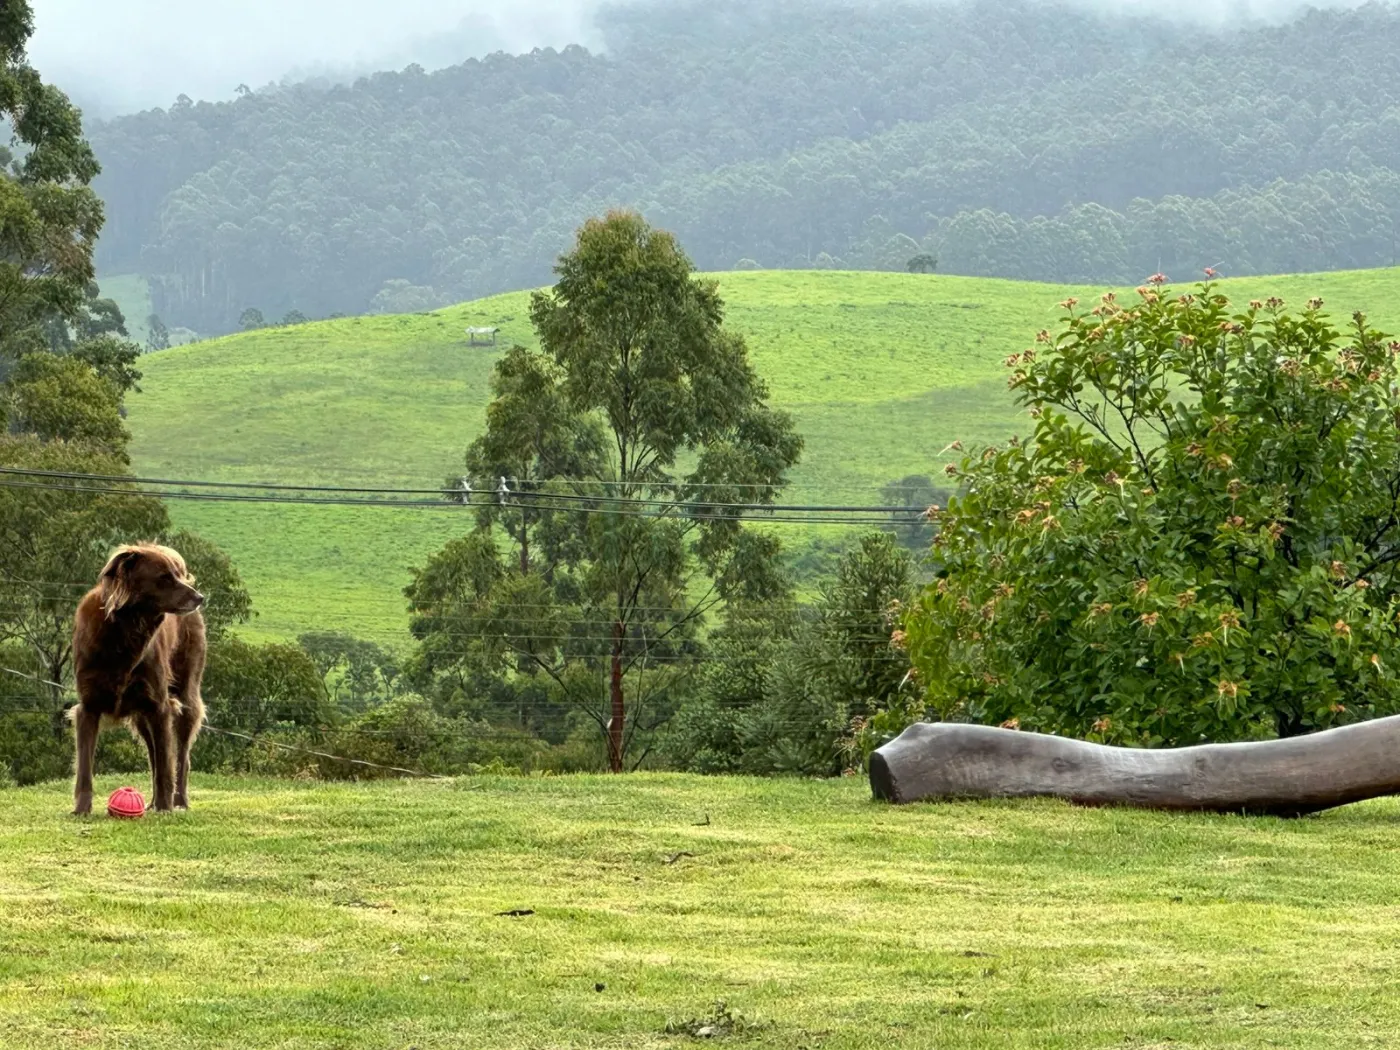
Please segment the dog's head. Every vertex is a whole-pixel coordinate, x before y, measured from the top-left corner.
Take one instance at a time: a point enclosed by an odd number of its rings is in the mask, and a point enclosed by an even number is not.
[[[111,556],[101,573],[99,582],[102,606],[108,618],[123,608],[139,608],[155,612],[182,615],[192,613],[204,604],[204,596],[193,587],[193,580],[181,555],[170,548],[152,544],[139,544],[118,548]]]

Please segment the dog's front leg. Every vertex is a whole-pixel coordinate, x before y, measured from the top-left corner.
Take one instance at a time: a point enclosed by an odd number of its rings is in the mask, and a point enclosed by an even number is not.
[[[74,815],[83,816],[90,814],[92,806],[94,757],[100,725],[100,716],[80,704],[75,715],[76,762]]]

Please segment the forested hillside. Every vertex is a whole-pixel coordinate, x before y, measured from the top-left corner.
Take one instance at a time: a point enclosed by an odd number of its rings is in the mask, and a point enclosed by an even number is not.
[[[1400,180],[1400,9],[1376,3],[1353,11],[1311,12],[1286,25],[1213,29],[1141,18],[1108,18],[1047,3],[874,4],[726,0],[616,8],[602,15],[603,53],[578,48],[475,60],[432,74],[413,68],[330,89],[306,86],[252,92],[229,104],[188,102],[94,126],[109,221],[98,252],[104,273],[141,272],[152,278],[154,306],[167,322],[207,332],[232,329],[247,306],[269,317],[410,309],[547,282],[552,261],[583,217],[625,203],[678,234],[702,268],[801,267],[901,269],[919,252],[937,255],[941,272],[1067,281],[1134,281],[1159,268],[1183,278],[1211,264],[1235,274],[1389,265],[1395,261]]]

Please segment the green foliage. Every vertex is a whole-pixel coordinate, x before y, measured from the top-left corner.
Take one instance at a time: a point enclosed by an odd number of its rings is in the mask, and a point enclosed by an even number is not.
[[[487,765],[503,771],[529,770],[546,751],[545,744],[522,730],[441,715],[428,700],[414,694],[404,694],[368,710],[333,734],[330,740],[338,757],[374,763],[374,767],[320,760],[320,775],[327,778],[353,777],[359,779],[403,775],[380,767],[392,766],[424,773],[451,774],[471,773]]]
[[[9,417],[13,427],[46,441],[61,440],[103,449],[125,461],[125,448],[129,436],[119,414],[120,396],[116,387],[76,356],[58,356],[44,351],[21,356],[10,375],[8,383]]]
[[[1322,313],[1320,299],[1292,314],[1277,297],[1236,306],[1212,283],[1180,297],[1166,291],[1158,277],[1124,306],[1111,293],[1088,312],[1069,299],[1064,325],[1009,361],[1012,387],[1038,417],[1033,438],[968,459],[957,472],[966,490],[941,520],[938,549],[945,573],[908,620],[909,646],[935,711],[1124,743],[1154,745],[1291,735],[1400,710],[1399,664],[1400,555],[1400,394],[1395,385],[1397,343],[1389,343],[1359,314],[1341,331]]]
[[[254,307],[248,307],[241,312],[238,321],[239,327],[246,331],[254,330],[266,327],[266,321],[261,310]]]
[[[79,114],[59,90],[44,83],[26,59],[26,45],[34,26],[28,0],[15,0],[0,15],[0,116],[11,130],[21,156],[0,147],[0,425],[11,431],[88,442],[119,453],[128,437],[119,419],[120,396],[140,378],[132,366],[136,350],[121,341],[126,334],[120,310],[112,300],[98,298],[92,260],[95,241],[103,222],[102,204],[88,185],[100,170],[82,133]]]
[[[938,265],[938,259],[936,255],[927,252],[917,254],[909,259],[906,264],[907,271],[911,273],[933,273],[937,271]]]
[[[157,314],[151,313],[148,318],[147,323],[148,330],[147,347],[149,351],[158,351],[167,349],[171,346],[169,329],[163,320]]]
[[[500,524],[518,550],[520,571],[527,574],[532,569],[532,540],[539,571],[550,579],[561,564],[579,559],[578,535],[557,505],[542,505],[530,495],[558,488],[543,484],[557,479],[600,477],[606,463],[603,426],[571,403],[563,387],[564,371],[546,356],[515,345],[497,363],[491,375],[492,400],[487,407],[485,431],[467,448],[465,459],[466,476],[490,487],[478,495],[474,513],[481,528]],[[525,503],[499,499],[496,479],[509,479],[507,485],[528,498]],[[458,486],[449,478],[449,489]]]
[[[595,722],[608,739],[610,768],[620,772],[654,727],[668,716],[708,612],[723,600],[769,598],[784,591],[776,538],[746,531],[728,503],[772,504],[803,444],[786,414],[773,410],[741,338],[722,328],[723,308],[713,281],[698,280],[673,236],[650,228],[637,214],[615,213],[583,225],[573,250],[560,258],[555,287],[532,295],[530,313],[542,350],[514,347],[496,366],[485,434],[469,447],[466,464],[478,477],[511,474],[477,511],[479,532],[446,548],[409,587],[421,669],[440,668],[456,682],[483,678],[568,702]],[[499,521],[519,550],[518,568],[501,565],[491,529]],[[686,472],[676,470],[682,455],[694,464]],[[443,589],[441,579],[462,581]]]
[[[661,751],[670,767],[704,774],[733,774],[767,763],[767,755],[749,753],[755,750],[754,711],[765,704],[773,668],[792,645],[799,612],[789,604],[772,602],[749,607],[739,602],[726,609],[724,618],[707,641],[705,656],[695,681],[665,733]]]
[[[0,631],[6,638],[0,647],[0,685],[0,787],[37,783],[66,776],[72,769],[71,731],[64,717],[62,699],[35,679],[42,679],[45,667],[20,637],[0,626]]]
[[[403,686],[400,662],[394,654],[377,644],[340,632],[318,631],[303,634],[297,639],[299,647],[314,661],[337,713],[356,714],[398,696]]]
[[[841,561],[834,579],[824,586],[818,606],[817,632],[822,639],[827,666],[822,678],[845,698],[848,717],[863,717],[883,708],[902,686],[909,666],[907,658],[892,644],[891,631],[914,592],[912,558],[886,534],[866,534]]]
[[[369,312],[377,314],[410,313],[424,312],[434,309],[441,301],[441,297],[430,287],[415,285],[411,282],[401,279],[391,279],[386,281],[369,303]]]
[[[69,357],[87,364],[99,378],[110,384],[121,397],[132,391],[140,392],[139,381],[143,375],[134,365],[140,355],[140,347],[132,341],[109,334],[102,334],[85,338],[74,344],[66,351]]]
[[[79,114],[60,91],[44,82],[25,58],[26,46],[34,26],[28,0],[13,0],[0,15],[0,115],[11,129],[23,157],[17,160],[8,149],[0,151],[0,361],[37,350],[47,341],[45,326],[55,319],[65,323],[79,319],[93,274],[92,251],[103,220],[102,205],[88,185],[100,169],[82,133]]]
[[[71,312],[52,312],[44,318],[43,328],[49,350],[54,354],[67,355],[90,366],[97,375],[111,384],[120,398],[130,391],[139,391],[140,371],[134,366],[141,353],[141,347],[130,339],[121,309],[113,299],[101,298],[98,283],[91,281],[86,284],[84,298],[76,310]]]
[[[233,636],[224,636],[210,643],[203,683],[208,722],[216,729],[247,735],[251,740],[210,732],[201,737],[195,757],[197,768],[250,770],[258,739],[280,731],[306,729],[318,732],[330,725],[332,713],[327,700],[323,679],[314,661],[298,646],[280,643],[254,644]]]
[[[714,637],[697,684],[668,731],[664,751],[675,767],[696,772],[829,775],[842,771],[855,749],[867,751],[880,743],[866,727],[872,718],[895,708],[903,711],[916,696],[908,678],[909,660],[892,641],[894,626],[914,592],[912,559],[888,534],[867,534],[843,556],[834,575],[810,610],[777,604],[734,608]]]

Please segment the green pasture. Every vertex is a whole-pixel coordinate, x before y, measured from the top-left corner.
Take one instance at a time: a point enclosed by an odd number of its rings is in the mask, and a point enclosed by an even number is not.
[[[506,345],[534,343],[523,291],[416,315],[359,317],[243,333],[144,357],[143,393],[130,398],[135,470],[161,477],[375,486],[435,486],[459,468],[464,448],[481,428],[491,366]],[[808,445],[789,494],[797,502],[876,502],[881,485],[909,473],[939,473],[950,441],[993,442],[1030,429],[1005,390],[1003,360],[1057,320],[1057,303],[1070,294],[1087,300],[1099,290],[989,279],[871,272],[774,271],[717,274],[733,328],[745,334],[775,403],[793,413]],[[401,592],[411,567],[466,525],[454,511],[173,503],[176,521],[204,532],[231,552],[252,587],[261,634],[287,636],[310,628],[338,628],[391,641],[401,638],[404,616]],[[1238,300],[1277,294],[1296,304],[1316,294],[1341,313],[1364,308],[1381,326],[1400,330],[1400,269],[1226,281]],[[789,525],[784,534],[795,555],[841,541],[841,530]],[[501,327],[498,347],[468,346],[464,329],[469,325]]]

